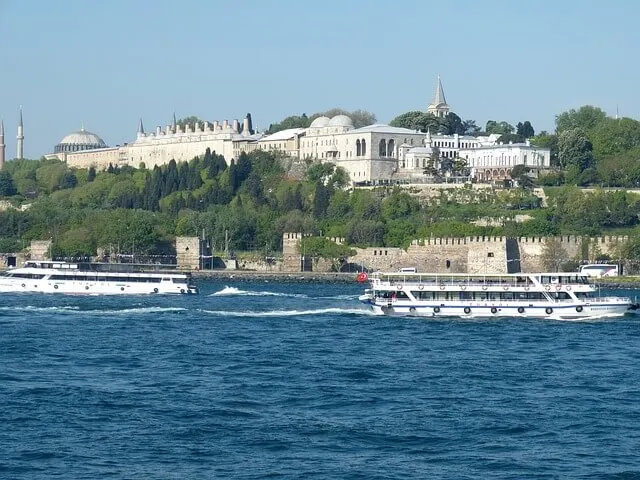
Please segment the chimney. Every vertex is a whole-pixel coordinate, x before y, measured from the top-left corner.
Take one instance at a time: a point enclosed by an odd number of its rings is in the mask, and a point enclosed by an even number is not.
[[[232,125],[233,130],[236,132],[240,131],[239,130],[239,123],[237,119],[234,119]]]
[[[156,128],[156,136],[160,136],[161,134],[161,128],[162,127],[158,126]]]
[[[228,129],[229,125],[229,123],[227,119],[226,118],[223,122],[223,126],[222,126],[224,130]]]
[[[242,134],[246,136],[250,135],[249,120],[248,116],[247,118],[246,116],[243,121],[242,132]]]

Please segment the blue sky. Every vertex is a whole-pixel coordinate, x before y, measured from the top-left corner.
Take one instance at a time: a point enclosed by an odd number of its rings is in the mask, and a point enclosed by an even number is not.
[[[474,119],[482,126],[490,119],[514,123],[530,119],[536,130],[553,129],[555,114],[586,104],[598,105],[613,116],[618,104],[621,115],[637,118],[640,104],[636,85],[640,68],[635,50],[640,4],[626,0],[595,1],[581,0],[523,2],[335,0],[309,1],[260,0],[218,1],[206,0],[172,1],[0,0],[0,117],[4,119],[8,157],[15,156],[15,131],[19,106],[23,104],[25,127],[25,156],[35,159],[50,151],[63,136],[82,127],[99,134],[110,146],[134,140],[139,117],[143,118],[147,131],[170,122],[174,110],[179,118],[193,114],[208,121],[240,118],[250,111],[259,130],[291,114],[312,113],[334,107],[370,110],[383,124],[404,111],[426,109],[440,73],[448,103],[464,119]]]

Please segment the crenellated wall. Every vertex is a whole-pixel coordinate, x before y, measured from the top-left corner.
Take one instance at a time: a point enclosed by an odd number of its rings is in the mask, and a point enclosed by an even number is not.
[[[406,251],[400,248],[385,247],[355,248],[357,254],[347,260],[351,263],[359,265],[369,270],[396,271],[404,267],[415,267],[418,272],[451,273],[504,273],[516,271],[529,272],[538,272],[546,270],[543,259],[548,242],[555,241],[562,257],[568,260],[595,262],[600,255],[607,255],[614,259],[619,258],[619,248],[628,240],[628,236],[607,236],[592,238],[573,236],[541,237],[523,237],[512,239],[505,237],[472,236],[472,237],[436,237],[414,240]],[[283,237],[284,271],[300,271],[300,254],[295,247],[302,234],[288,233]],[[331,239],[342,243],[345,239]],[[512,248],[506,248],[508,239]],[[323,267],[319,264],[316,269],[320,271]]]

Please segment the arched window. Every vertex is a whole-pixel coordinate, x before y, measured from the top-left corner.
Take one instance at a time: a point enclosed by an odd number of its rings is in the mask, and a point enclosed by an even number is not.
[[[357,140],[356,141],[356,156],[361,156],[361,144],[359,139]]]
[[[381,139],[379,145],[379,156],[381,157],[385,157],[387,152],[386,151],[386,141],[385,139]]]
[[[366,156],[366,143],[365,139],[362,139],[361,142],[361,154],[362,156]]]
[[[395,151],[394,153],[395,147],[395,143],[393,139],[390,139],[387,146],[387,156],[390,157],[394,157],[395,155]]]

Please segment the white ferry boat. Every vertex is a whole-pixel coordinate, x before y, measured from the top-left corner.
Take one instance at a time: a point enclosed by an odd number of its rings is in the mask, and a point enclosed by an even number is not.
[[[72,263],[53,261],[26,261],[24,266],[6,271],[0,274],[0,292],[14,292],[110,295],[126,294],[130,295],[149,294],[194,294],[198,292],[188,273],[169,272],[165,271],[146,272],[127,264]]]
[[[494,275],[474,274],[447,274],[387,273],[377,272],[369,275],[362,273],[356,279],[361,282],[370,281],[370,287],[359,297],[360,301],[370,306],[376,313],[388,315],[417,316],[495,317],[500,316],[534,318],[575,319],[622,316],[629,310],[638,307],[629,297],[600,296],[596,285],[590,283],[587,275],[579,273],[498,274]]]

